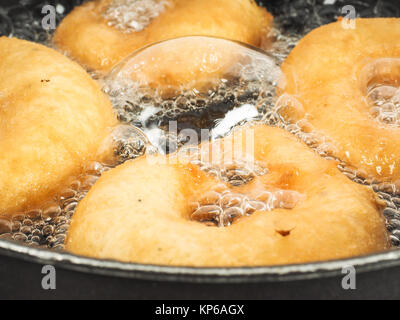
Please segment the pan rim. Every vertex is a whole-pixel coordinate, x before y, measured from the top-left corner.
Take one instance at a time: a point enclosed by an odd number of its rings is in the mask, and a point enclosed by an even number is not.
[[[400,266],[400,250],[392,250],[380,253],[344,259],[302,264],[294,264],[278,266],[207,268],[149,265],[121,262],[113,260],[104,260],[74,255],[66,252],[30,247],[14,242],[0,239],[0,255],[27,262],[45,265],[53,265],[58,268],[77,272],[130,279],[171,282],[196,283],[229,283],[282,282],[318,279],[333,277],[341,275],[343,269],[350,266],[356,268],[358,273],[366,273]]]

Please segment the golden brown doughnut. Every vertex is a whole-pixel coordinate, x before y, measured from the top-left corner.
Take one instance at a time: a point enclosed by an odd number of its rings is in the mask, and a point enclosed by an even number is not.
[[[256,266],[306,262],[349,257],[385,250],[389,246],[384,221],[372,190],[351,181],[339,172],[335,162],[323,159],[284,130],[263,125],[256,126],[235,131],[233,135],[212,144],[202,144],[201,155],[206,158],[212,154],[210,161],[215,164],[256,160],[255,164],[266,169],[268,174],[256,176],[245,184],[234,186],[200,170],[198,166],[184,161],[186,157],[170,156],[147,156],[126,163],[104,174],[78,206],[69,229],[65,249],[75,254],[99,258],[106,258],[138,263],[177,266],[212,267]],[[275,193],[272,211],[257,211],[249,216],[239,216],[230,226],[218,228],[198,221],[211,222],[198,212],[198,204],[205,207],[215,202],[215,194],[234,194],[246,196],[246,205],[255,201],[267,201],[272,199],[268,194]],[[228,204],[234,208],[232,199]],[[255,137],[253,149],[251,139]]]
[[[389,125],[377,120],[371,112],[372,106],[368,96],[369,91],[379,85],[400,86],[400,46],[397,40],[400,36],[400,19],[373,18],[375,19],[357,19],[355,29],[344,29],[340,21],[318,28],[302,39],[284,63],[282,69],[286,77],[286,86],[280,93],[294,98],[297,102],[291,102],[291,106],[283,108],[284,117],[291,123],[295,123],[304,118],[308,119],[307,129],[326,139],[330,145],[328,153],[338,158],[359,171],[360,176],[372,177],[379,181],[396,181],[400,179],[400,127],[396,125]]]
[[[126,0],[121,1],[115,0],[99,0],[89,2],[77,8],[65,18],[56,31],[53,41],[58,48],[66,52],[80,63],[92,70],[107,72],[116,64],[124,58],[138,49],[156,42],[183,36],[196,35],[215,36],[243,42],[258,47],[262,45],[272,21],[272,17],[265,9],[260,7],[252,0],[150,0],[146,0],[158,6],[160,2],[166,3],[164,10],[150,20],[149,24],[142,29],[127,32],[109,24],[113,22],[106,19],[107,10],[115,10],[120,6],[130,2]],[[137,1],[140,6],[144,1]]]
[[[195,90],[201,92],[212,89],[224,82],[235,80],[239,77],[244,78],[251,78],[266,82],[280,77],[281,73],[279,68],[270,57],[254,49],[232,41],[213,37],[189,36],[176,39],[160,42],[138,51],[124,60],[111,71],[105,79],[110,86],[118,88],[121,83],[123,87],[135,86],[143,90],[156,89],[158,95],[171,94],[175,95],[186,90]],[[127,84],[128,79],[133,82]]]
[[[78,175],[89,161],[93,161],[100,143],[109,133],[108,128],[116,124],[111,104],[95,82],[80,66],[54,50],[26,41],[1,37],[0,42],[0,149],[3,153],[0,157],[0,214],[12,214],[41,205],[55,194],[71,176]]]

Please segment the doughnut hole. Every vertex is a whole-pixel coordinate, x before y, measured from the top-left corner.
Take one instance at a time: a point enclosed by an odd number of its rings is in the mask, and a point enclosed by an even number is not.
[[[383,58],[382,59],[378,59],[369,64],[362,70],[361,75],[362,90],[365,92],[370,108],[370,113],[372,117],[382,124],[386,125],[397,126],[399,125],[400,117],[400,58]]]
[[[189,217],[192,220],[204,223],[209,226],[227,227],[241,218],[259,212],[267,212],[278,208],[289,209],[293,209],[303,196],[300,193],[292,190],[286,190],[271,186],[267,187],[263,190],[259,188],[259,183],[255,183],[254,179],[262,177],[268,179],[268,170],[261,171],[253,170],[248,166],[242,165],[235,168],[234,172],[242,174],[240,175],[235,174],[226,176],[224,173],[228,170],[223,166],[210,171],[209,166],[207,171],[217,172],[217,176],[224,178],[228,182],[226,186],[222,187],[219,185],[214,189],[205,193],[197,199],[191,201],[189,206],[190,210]],[[286,175],[283,175],[277,180],[281,185],[284,180],[287,186],[288,179]],[[227,168],[232,168],[231,163]],[[253,183],[253,187],[247,188]],[[277,232],[283,229],[278,228]]]
[[[234,157],[242,163],[252,155],[255,163],[267,169],[266,173],[239,186],[235,186],[203,171],[199,165],[175,162],[174,156],[155,156],[153,160],[146,156],[130,161],[103,174],[84,199],[80,202],[72,220],[66,241],[66,249],[71,253],[93,257],[156,265],[210,267],[249,266],[260,266],[317,261],[361,255],[388,249],[388,241],[383,218],[380,212],[372,191],[351,181],[338,171],[334,162],[324,160],[290,134],[281,129],[259,125],[236,131],[232,135],[221,140],[223,146],[210,162],[222,169],[221,160],[246,142],[248,134],[255,136],[253,151],[240,153]],[[277,208],[271,211],[261,211],[271,197],[269,193],[275,194],[279,200],[270,202]],[[217,216],[226,226],[233,220],[229,227],[215,227]],[[221,207],[215,201],[227,206],[225,214],[221,215]],[[210,149],[206,145],[201,149],[203,155]],[[300,199],[294,194],[289,191],[300,192]],[[191,217],[196,212],[197,222]]]

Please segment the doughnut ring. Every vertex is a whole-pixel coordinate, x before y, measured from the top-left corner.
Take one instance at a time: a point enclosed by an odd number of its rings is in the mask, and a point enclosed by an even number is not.
[[[80,203],[73,217],[66,241],[66,250],[76,254],[93,257],[148,264],[201,267],[259,266],[317,261],[361,255],[384,250],[389,247],[386,229],[380,206],[370,188],[355,183],[346,178],[336,167],[336,162],[323,159],[289,133],[279,128],[257,124],[238,129],[226,138],[201,145],[198,153],[183,152],[168,156],[145,156],[126,163],[107,172],[103,175]],[[254,168],[251,175],[242,173],[250,167]],[[184,160],[197,159],[198,163]]]
[[[317,141],[323,137],[327,139],[327,153],[341,160],[357,171],[357,175],[364,178],[372,178],[374,182],[388,181],[395,182],[400,179],[400,128],[396,122],[399,116],[396,111],[400,104],[400,95],[393,97],[393,92],[400,83],[400,47],[396,41],[400,36],[400,19],[357,19],[355,29],[344,29],[340,21],[318,28],[302,39],[283,64],[282,69],[285,76],[285,86],[279,93],[285,102],[278,106],[284,119],[292,124],[301,123],[307,131],[315,133]],[[386,99],[389,95],[392,100]]]
[[[104,73],[108,71],[116,64],[136,50],[156,42],[184,36],[197,35],[214,36],[243,42],[258,47],[264,45],[267,40],[267,34],[273,18],[265,9],[260,7],[252,0],[139,0],[135,1],[125,0],[101,0],[89,2],[73,10],[62,22],[56,31],[53,40],[54,44],[60,49],[89,69]]]
[[[13,214],[26,210],[37,209],[58,192],[71,176],[79,175],[88,161],[93,161],[100,143],[109,133],[108,128],[116,124],[111,104],[97,84],[80,66],[59,53],[44,46],[21,40],[0,37],[0,149],[4,151],[0,159],[0,214]]]

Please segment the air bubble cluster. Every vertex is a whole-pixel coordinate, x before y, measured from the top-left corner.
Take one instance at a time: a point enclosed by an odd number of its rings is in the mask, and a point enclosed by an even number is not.
[[[163,62],[155,63],[153,58],[144,59],[154,48],[149,48],[127,59],[119,65],[106,76],[102,80],[104,92],[109,95],[120,121],[141,128],[149,137],[152,143],[167,153],[175,151],[185,143],[185,137],[179,137],[179,133],[183,130],[188,129],[194,130],[200,138],[202,129],[207,129],[211,131],[223,123],[214,133],[223,131],[218,136],[225,136],[230,129],[244,121],[260,119],[265,112],[273,107],[276,97],[275,88],[281,76],[281,71],[273,57],[229,41],[203,37],[189,37],[165,42],[156,45],[159,49],[177,55],[175,41],[180,45],[186,41],[188,47],[201,43],[206,49],[203,55],[196,54],[196,59],[202,59],[190,62],[185,60],[176,62],[176,66],[172,65],[170,70],[165,71]],[[215,59],[212,51],[215,46],[226,51],[226,57],[218,57],[223,61],[231,59],[233,64],[226,69],[213,76],[205,86],[204,81],[198,81],[196,77],[192,81],[174,83],[175,78],[180,79],[183,70],[195,74],[212,66],[212,62],[202,62]],[[176,123],[176,132],[171,131],[171,121]],[[241,108],[236,114],[230,111]],[[173,84],[164,84],[169,80]]]
[[[81,180],[77,180],[61,193],[55,202],[41,209],[32,210],[28,212],[14,215],[11,217],[0,217],[0,239],[13,240],[26,243],[27,245],[31,245],[54,249],[63,249],[66,233],[70,224],[70,220],[76,208],[79,201],[84,197],[88,190],[95,182],[98,178],[98,175],[89,175]]]
[[[301,105],[294,97],[288,96],[282,96],[277,102],[274,108],[264,116],[263,121],[269,125],[282,128],[296,136],[314,150],[321,156],[329,160],[335,160],[338,164],[338,169],[351,180],[362,185],[371,186],[379,199],[383,208],[383,213],[386,219],[386,225],[389,232],[392,245],[396,247],[400,247],[400,188],[399,183],[380,182],[374,178],[369,176],[361,170],[356,169],[332,155],[336,153],[333,143],[332,144],[329,139],[314,131],[314,129],[307,119],[307,114],[304,114]],[[397,96],[399,89],[394,87],[393,86],[377,86],[370,90],[368,97],[375,106],[372,108],[380,108],[386,104],[391,103],[396,106]]]
[[[265,175],[268,171],[260,165],[254,164],[255,163],[250,164],[243,161],[235,160],[230,163],[226,162],[222,164],[219,164],[207,162],[198,159],[190,162],[199,166],[200,170],[201,170],[211,175],[224,182],[226,182],[235,187],[241,186],[250,182],[256,177]]]
[[[335,146],[325,137],[315,132],[313,127],[308,118],[308,116],[305,112],[301,103],[294,97],[290,95],[284,94],[277,101],[272,110],[266,113],[263,119],[264,122],[272,126],[277,126],[284,129],[297,137],[304,142],[311,148],[315,150],[323,157],[331,159],[332,156],[335,152]]]
[[[258,83],[237,79],[230,81],[223,81],[214,89],[202,94],[192,90],[181,89],[176,97],[168,99],[162,98],[157,89],[146,91],[132,83],[125,89],[115,90],[116,82],[112,83],[113,89],[105,87],[105,92],[109,94],[111,98],[119,119],[122,123],[128,123],[142,129],[151,136],[154,129],[160,136],[151,142],[168,153],[173,152],[185,143],[185,137],[178,136],[181,131],[187,129],[195,130],[197,134],[201,136],[201,129],[215,129],[228,112],[245,105],[252,105],[257,114],[253,119],[259,119],[264,111],[272,107],[276,92],[270,83]],[[247,120],[248,114],[243,113],[239,115],[239,119],[235,118],[233,123],[228,125],[229,129],[243,120]],[[176,128],[171,131],[171,122],[176,122]]]
[[[209,226],[225,227],[229,226],[241,217],[248,216],[256,212],[265,212],[280,208],[289,209],[293,209],[300,199],[301,195],[294,191],[283,190],[275,191],[265,191],[253,200],[244,194],[232,192],[229,188],[221,192],[213,191],[207,193],[200,201],[191,203],[192,210],[191,219],[200,222],[202,222]]]
[[[110,4],[102,15],[108,21],[108,25],[112,26],[125,33],[139,32],[145,29],[150,22],[164,12],[172,4],[167,0],[112,0]]]
[[[71,219],[76,209],[78,204],[85,196],[90,189],[100,177],[102,173],[128,160],[137,158],[145,153],[148,147],[151,149],[144,135],[136,128],[129,126],[120,125],[115,128],[99,150],[100,155],[111,150],[115,157],[109,157],[109,163],[92,162],[85,169],[83,174],[72,181],[68,188],[64,189],[52,202],[37,209],[8,216],[0,216],[0,239],[12,240],[24,243],[28,245],[60,250],[64,248],[64,243]]]
[[[370,114],[378,121],[386,125],[397,126],[400,124],[400,88],[396,86],[386,85],[380,85],[374,87],[369,90],[368,94],[368,98],[371,105]]]
[[[268,174],[268,170],[258,165],[249,165],[244,162],[236,161],[229,164],[220,165],[198,161],[192,162],[200,166],[200,169],[233,186],[228,188],[225,184],[218,185],[211,191],[205,194],[197,201],[190,203],[191,210],[190,219],[204,223],[209,226],[225,227],[229,226],[241,217],[248,216],[256,212],[271,211],[278,208],[293,209],[301,198],[301,194],[295,191],[285,190],[269,190],[261,191],[254,199],[244,194],[234,191],[234,187],[238,187],[249,183],[258,176],[262,176]]]

